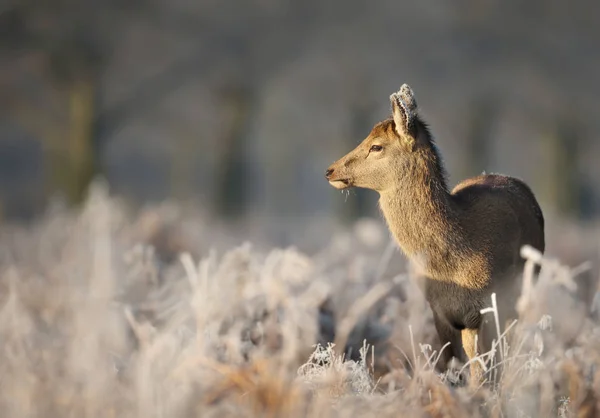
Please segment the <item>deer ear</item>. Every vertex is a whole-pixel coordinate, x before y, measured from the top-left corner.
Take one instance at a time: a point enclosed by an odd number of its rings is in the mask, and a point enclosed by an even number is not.
[[[403,84],[398,92],[392,94],[390,97],[393,119],[394,119],[396,132],[402,137],[415,139],[416,131],[417,103],[412,90],[407,84]]]

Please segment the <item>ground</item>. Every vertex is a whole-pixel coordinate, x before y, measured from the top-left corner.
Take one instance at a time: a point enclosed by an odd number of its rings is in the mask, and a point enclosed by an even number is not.
[[[484,386],[474,393],[457,383],[462,364],[443,374],[434,369],[438,353],[430,312],[409,273],[379,220],[363,220],[336,235],[317,254],[239,242],[201,218],[165,205],[131,213],[97,184],[82,209],[53,208],[37,223],[28,227],[5,225],[0,228],[0,296],[1,379],[0,406],[4,416],[142,416],[146,417],[231,416],[337,416],[433,416],[595,417],[600,393],[600,327],[587,305],[572,295],[577,273],[547,259],[522,304],[522,316],[509,332],[511,345],[503,335],[497,348],[504,356],[504,372],[497,387]],[[353,347],[352,361],[343,357],[341,346]],[[499,368],[487,363],[490,376]]]

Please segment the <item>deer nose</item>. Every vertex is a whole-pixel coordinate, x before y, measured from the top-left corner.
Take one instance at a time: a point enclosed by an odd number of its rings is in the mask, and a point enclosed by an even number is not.
[[[334,171],[334,169],[332,168],[328,168],[325,173],[325,177],[328,178],[329,178]]]

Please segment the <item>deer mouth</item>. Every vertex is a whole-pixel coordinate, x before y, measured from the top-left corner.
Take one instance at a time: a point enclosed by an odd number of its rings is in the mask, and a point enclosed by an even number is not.
[[[349,179],[336,179],[334,180],[330,180],[329,183],[335,188],[339,190],[344,189],[350,187],[350,183]]]

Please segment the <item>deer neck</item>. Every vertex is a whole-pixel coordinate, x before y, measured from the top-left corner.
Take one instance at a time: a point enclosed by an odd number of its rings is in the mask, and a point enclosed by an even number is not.
[[[401,181],[395,187],[380,194],[380,208],[391,232],[399,246],[406,255],[427,273],[431,275],[442,274],[446,267],[453,264],[453,258],[459,256],[456,246],[452,244],[460,242],[462,235],[458,220],[459,212],[454,204],[443,180],[429,175],[418,176],[412,181]]]

